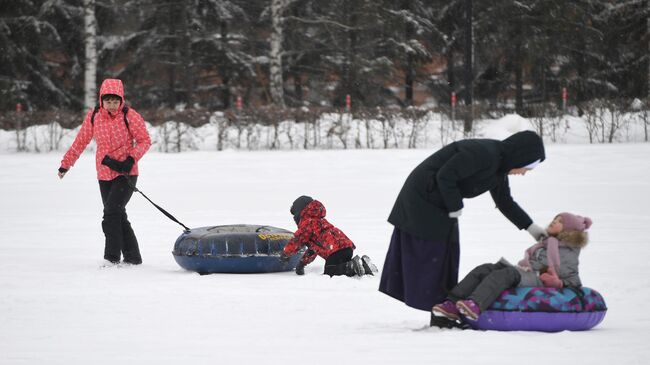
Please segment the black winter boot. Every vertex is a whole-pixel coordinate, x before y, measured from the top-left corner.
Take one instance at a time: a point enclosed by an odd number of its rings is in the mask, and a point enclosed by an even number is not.
[[[472,328],[468,324],[457,321],[441,316],[437,316],[432,313],[431,312],[430,327],[436,327],[440,328],[449,329],[456,328],[465,330]]]
[[[352,269],[354,273],[355,274],[351,276],[357,275],[355,276],[362,276],[366,274],[366,272],[363,263],[361,259],[357,254],[356,256],[354,256],[351,262],[352,262]]]
[[[361,261],[357,256],[357,263],[355,263],[355,260],[348,261],[335,265],[326,265],[324,269],[324,274],[331,276],[339,276],[344,275],[349,277],[356,276],[362,276],[364,271]]]
[[[371,260],[367,255],[362,255],[361,259],[366,276],[367,275],[373,275],[374,277],[374,274],[378,273],[378,271],[377,267],[373,264]]]

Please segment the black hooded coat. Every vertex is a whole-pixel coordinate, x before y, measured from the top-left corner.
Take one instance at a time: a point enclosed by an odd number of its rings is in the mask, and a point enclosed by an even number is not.
[[[418,309],[429,310],[439,300],[446,296],[446,292],[457,283],[459,256],[458,219],[449,218],[448,213],[463,209],[463,199],[475,197],[489,191],[497,207],[505,217],[521,230],[533,224],[531,218],[512,198],[507,174],[512,169],[526,166],[538,160],[543,161],[545,157],[543,141],[534,131],[524,131],[515,134],[502,141],[490,139],[470,139],[458,141],[443,147],[419,164],[407,178],[397,198],[388,220],[395,228],[384,266],[379,290]]]
[[[533,131],[523,131],[513,135],[503,141],[487,139],[468,139],[455,142],[444,147],[426,159],[411,172],[398,196],[388,220],[394,226],[419,238],[438,242],[446,240],[456,220],[448,217],[449,212],[457,211],[463,208],[463,198],[473,198],[489,190],[498,209],[515,225],[520,229],[525,229],[533,222],[512,198],[507,174],[511,169],[523,167],[538,160],[543,161],[545,157],[542,139]]]

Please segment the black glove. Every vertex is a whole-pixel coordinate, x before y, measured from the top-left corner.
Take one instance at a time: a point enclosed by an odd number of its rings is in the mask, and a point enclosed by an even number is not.
[[[133,167],[135,163],[135,161],[133,157],[129,156],[122,162],[122,172],[129,173]]]
[[[130,172],[132,168],[136,161],[129,155],[124,161],[120,161],[113,159],[106,155],[103,159],[101,163],[107,166],[114,171],[122,173],[126,173]]]
[[[68,169],[61,167],[58,170],[58,176],[61,180],[64,177],[68,170]]]
[[[291,256],[286,255],[283,251],[280,255],[279,260],[283,263],[287,263],[289,261],[290,257]]]
[[[117,172],[120,172],[121,166],[121,162],[113,159],[111,158],[107,155],[105,155],[105,156],[101,162],[101,164],[107,166],[111,169]]]
[[[298,275],[304,275],[304,269],[305,265],[301,262],[296,266],[295,273]]]

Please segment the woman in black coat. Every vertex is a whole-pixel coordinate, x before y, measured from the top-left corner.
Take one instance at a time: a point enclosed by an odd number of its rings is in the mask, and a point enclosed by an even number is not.
[[[545,234],[544,229],[534,223],[528,215],[511,197],[508,178],[510,174],[524,174],[546,158],[542,139],[533,131],[523,131],[515,134],[502,141],[489,139],[468,139],[455,142],[444,147],[426,159],[411,172],[398,196],[388,220],[395,226],[383,269],[379,290],[413,308],[430,311],[434,304],[441,302],[458,281],[459,251],[458,219],[463,209],[463,198],[472,198],[489,191],[500,212],[520,229],[526,229],[536,240]]]

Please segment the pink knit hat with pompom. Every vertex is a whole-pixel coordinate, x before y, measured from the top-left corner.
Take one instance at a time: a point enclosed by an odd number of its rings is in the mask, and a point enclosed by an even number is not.
[[[590,218],[572,214],[570,213],[565,212],[558,214],[562,219],[563,230],[568,231],[577,231],[582,232],[588,229],[592,225],[592,221]]]

